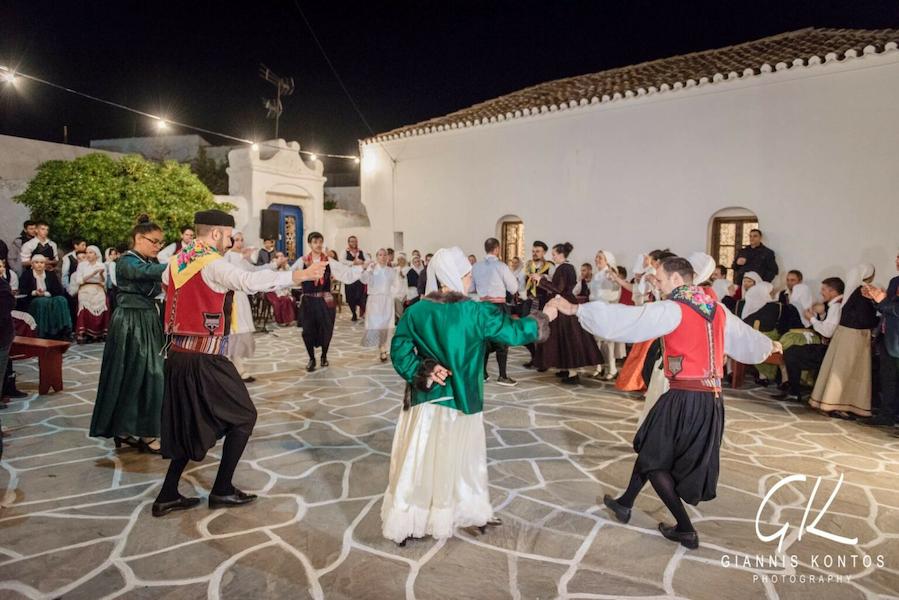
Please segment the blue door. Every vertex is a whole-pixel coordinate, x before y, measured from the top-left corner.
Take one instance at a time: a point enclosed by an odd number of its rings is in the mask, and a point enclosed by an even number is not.
[[[295,261],[297,257],[303,255],[304,245],[303,214],[301,209],[298,206],[279,204],[273,204],[268,208],[271,210],[276,210],[280,213],[279,232],[279,238],[275,247],[286,254],[291,262]]]

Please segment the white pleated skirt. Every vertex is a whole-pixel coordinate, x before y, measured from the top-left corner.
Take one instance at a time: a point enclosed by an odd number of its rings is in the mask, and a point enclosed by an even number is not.
[[[486,441],[482,413],[468,415],[448,407],[430,403],[413,406],[409,411],[401,411],[392,446],[389,480],[381,511],[383,537],[399,543],[409,537],[422,537],[429,535],[437,539],[452,537],[456,527],[483,526],[493,515],[489,494],[486,458]]]

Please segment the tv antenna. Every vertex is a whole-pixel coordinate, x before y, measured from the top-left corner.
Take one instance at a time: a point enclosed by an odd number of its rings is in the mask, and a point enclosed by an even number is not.
[[[293,77],[280,77],[263,64],[260,64],[259,75],[262,79],[275,86],[275,98],[264,98],[263,103],[267,111],[267,118],[275,120],[275,138],[278,139],[279,123],[279,119],[283,111],[282,96],[289,96],[293,94],[295,87]]]

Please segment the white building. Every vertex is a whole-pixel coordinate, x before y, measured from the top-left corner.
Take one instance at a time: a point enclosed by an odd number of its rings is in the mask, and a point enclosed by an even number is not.
[[[479,254],[485,237],[499,236],[510,255],[527,251],[535,238],[550,244],[568,240],[576,247],[571,261],[590,261],[598,248],[612,250],[629,269],[638,253],[666,246],[681,254],[705,248],[725,262],[753,222],[765,232],[766,244],[776,251],[781,272],[798,267],[813,281],[829,275],[841,275],[861,260],[875,263],[881,283],[896,273],[893,263],[899,242],[899,31],[807,29],[748,43],[544,83],[440,117],[394,130],[362,141],[362,198],[373,228],[365,244],[427,250],[454,243]]]

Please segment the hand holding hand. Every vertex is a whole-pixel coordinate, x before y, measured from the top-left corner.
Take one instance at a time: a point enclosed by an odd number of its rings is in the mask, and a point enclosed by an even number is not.
[[[559,313],[571,316],[576,315],[578,308],[578,304],[572,304],[562,297],[557,295],[556,297],[551,300],[549,304],[553,305],[557,309]]]
[[[886,297],[886,291],[882,288],[868,284],[863,284],[862,291],[863,296],[870,299],[876,303],[882,302]]]
[[[293,280],[295,284],[301,283],[303,281],[320,279],[324,274],[324,272],[327,267],[326,263],[322,262],[317,262],[305,269],[299,270],[293,272]]]
[[[559,312],[556,306],[550,302],[543,308],[542,312],[546,315],[550,322],[554,321],[558,316]]]
[[[783,348],[781,342],[777,341],[773,341],[773,345],[772,354],[782,354],[783,352]]]
[[[450,371],[441,365],[439,364],[434,367],[429,378],[430,381],[439,385],[444,385],[447,378],[452,375],[451,371]]]

